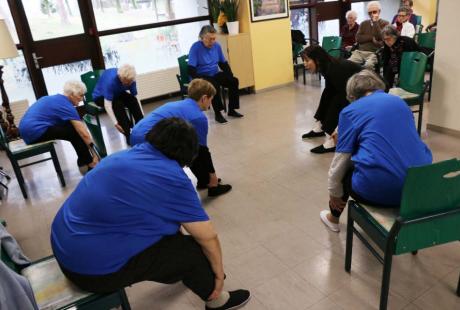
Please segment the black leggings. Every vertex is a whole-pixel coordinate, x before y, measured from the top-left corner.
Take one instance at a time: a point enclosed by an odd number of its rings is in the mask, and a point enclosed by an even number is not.
[[[231,111],[240,107],[239,100],[239,82],[237,78],[228,73],[223,72],[219,72],[214,76],[202,76],[202,78],[212,83],[215,88],[217,92],[212,101],[212,104],[215,114],[217,114],[224,109],[221,97],[221,91],[220,86],[228,88],[229,96],[229,104],[228,108],[230,112]]]
[[[113,292],[136,283],[144,281],[152,281],[167,284],[171,284],[180,281],[203,300],[206,301],[214,289],[215,285],[215,275],[207,258],[204,254],[200,245],[190,236],[186,236],[179,233],[175,235],[164,237],[159,241],[131,258],[121,269],[113,273],[102,275],[85,275],[72,272],[60,266],[62,271],[68,279],[82,289],[86,291],[98,293],[104,293]]]
[[[202,146],[200,144],[199,151],[197,156],[192,163],[193,164],[189,167],[197,179],[198,186],[208,186],[210,179],[209,173],[215,173],[215,170],[213,164],[211,155],[209,151],[208,147]]]

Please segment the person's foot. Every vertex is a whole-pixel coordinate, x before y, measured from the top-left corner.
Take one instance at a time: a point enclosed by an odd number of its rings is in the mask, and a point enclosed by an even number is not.
[[[224,194],[228,192],[232,189],[232,186],[228,184],[218,184],[217,186],[208,188],[208,196],[211,197],[216,197]]]
[[[227,120],[223,117],[221,113],[219,113],[215,115],[215,119],[217,123],[222,124],[226,124],[227,122]]]
[[[340,229],[338,223],[336,223],[330,220],[330,217],[333,217],[329,210],[324,210],[320,212],[320,217],[321,221],[325,224],[327,228],[334,232],[340,232]]]
[[[240,289],[240,290],[231,291],[229,292],[230,296],[227,302],[223,305],[222,306],[213,308],[208,306],[205,307],[205,310],[224,310],[237,309],[242,307],[246,304],[247,304],[251,297],[250,293],[248,290],[244,290]]]
[[[197,183],[196,189],[199,190],[203,190],[208,188],[208,185],[207,184],[203,184]],[[221,178],[218,178],[218,183],[221,183]]]
[[[336,147],[325,148],[323,145],[320,145],[310,150],[310,152],[317,154],[322,154],[331,152],[335,152],[336,148]]]
[[[228,117],[229,116],[237,118],[243,118],[241,117],[245,116],[240,113],[234,110],[230,110],[228,113]]]
[[[312,130],[311,131],[307,133],[302,135],[302,139],[308,139],[312,138],[325,136],[325,132],[324,131],[316,132]]]

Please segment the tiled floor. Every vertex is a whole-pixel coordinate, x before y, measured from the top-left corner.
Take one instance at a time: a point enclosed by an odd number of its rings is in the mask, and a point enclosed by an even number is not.
[[[327,206],[327,173],[332,154],[313,155],[308,150],[321,143],[319,139],[307,143],[300,139],[301,134],[310,129],[312,118],[320,96],[319,82],[314,78],[305,86],[299,83],[254,95],[243,95],[241,112],[245,114],[244,119],[232,119],[224,126],[215,124],[210,112],[210,145],[218,175],[235,187],[232,192],[216,199],[208,199],[202,194],[203,204],[219,232],[224,254],[224,262],[227,275],[226,288],[230,290],[242,287],[250,289],[254,297],[245,309],[319,310],[323,309],[377,309],[380,289],[381,266],[365,249],[359,241],[355,242],[352,271],[350,275],[344,271],[345,217],[341,219],[342,232],[338,234],[327,231],[319,220],[319,211]],[[24,169],[30,200],[23,200],[15,178],[11,181],[8,196],[1,201],[0,217],[7,219],[9,229],[32,259],[37,259],[50,254],[49,235],[51,222],[57,210],[81,178],[75,165],[76,157],[69,144],[59,142],[58,151],[68,185],[62,189],[50,162]],[[460,243],[452,243],[419,252],[418,256],[406,255],[394,259],[389,308],[411,310],[460,309],[460,298],[454,294],[460,270]],[[204,309],[202,302],[181,284],[168,286],[144,282],[127,289],[132,309]],[[429,131],[424,138],[433,151],[436,161],[460,156],[460,139]],[[112,152],[124,147],[121,136],[110,126],[105,130],[106,142]],[[0,163],[8,171],[13,171],[3,152]],[[144,108],[148,112],[157,105],[151,104]],[[108,125],[108,119],[104,117],[104,123]]]

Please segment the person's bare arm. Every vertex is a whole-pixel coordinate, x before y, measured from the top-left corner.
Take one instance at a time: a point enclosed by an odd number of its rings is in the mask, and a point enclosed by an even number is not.
[[[83,123],[82,121],[75,120],[71,120],[71,123],[77,132],[83,140],[85,143],[88,146],[93,143],[93,141],[87,129]]]

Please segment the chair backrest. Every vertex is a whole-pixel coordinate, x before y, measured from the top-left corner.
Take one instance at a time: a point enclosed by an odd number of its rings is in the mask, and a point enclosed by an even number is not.
[[[299,56],[303,49],[303,45],[302,44],[293,42],[292,45],[293,59],[296,60],[298,56]]]
[[[410,168],[408,172],[403,190],[400,213],[401,218],[405,220],[422,217],[445,212],[455,209],[460,209],[460,160],[454,159],[420,167]],[[402,253],[452,241],[460,240],[460,231],[459,227],[460,219],[460,212],[453,215],[427,221],[416,224],[404,225],[398,236],[397,247],[397,253]]]
[[[9,142],[5,133],[3,130],[3,129],[0,125],[0,146],[8,152],[9,152],[9,147],[8,142]]]
[[[29,103],[27,99],[25,99],[16,101],[10,103],[11,111],[11,112],[14,117],[15,123],[19,125],[20,121],[29,107]]]
[[[99,153],[100,157],[102,158],[107,156],[107,151],[105,145],[101,128],[96,119],[94,116],[87,114],[83,115],[83,119],[91,135]]]
[[[179,57],[178,58],[179,69],[180,75],[180,80],[182,85],[187,84],[190,82],[190,79],[188,71],[188,55],[184,55]]]
[[[425,32],[427,33],[422,33],[418,34],[417,38],[418,44],[421,47],[431,49],[435,49],[436,32]]]
[[[81,75],[81,80],[85,85],[87,89],[87,91],[84,97],[84,100],[86,103],[94,101],[92,95],[94,89],[96,85],[100,75],[95,73],[94,71],[90,71]]]
[[[336,58],[340,57],[341,53],[342,38],[338,36],[324,36],[322,40],[322,48],[331,56]]]
[[[420,15],[415,15],[416,19],[416,25],[421,25],[422,23],[422,16]]]
[[[424,76],[427,63],[427,57],[424,53],[420,52],[404,52],[402,55],[399,77],[399,87],[409,92],[417,94],[422,94],[424,90]]]

